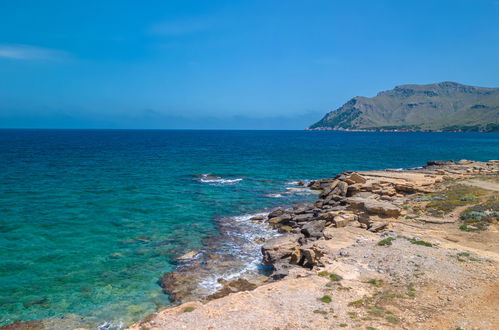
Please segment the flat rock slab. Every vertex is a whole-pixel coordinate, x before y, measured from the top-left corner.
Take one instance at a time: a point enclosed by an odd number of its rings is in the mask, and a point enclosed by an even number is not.
[[[377,214],[387,216],[393,216],[395,217],[400,215],[400,209],[396,206],[391,203],[384,201],[380,201],[375,199],[369,198],[351,197],[353,198],[347,198],[346,202],[352,206],[358,208],[364,208],[368,212],[373,214]]]

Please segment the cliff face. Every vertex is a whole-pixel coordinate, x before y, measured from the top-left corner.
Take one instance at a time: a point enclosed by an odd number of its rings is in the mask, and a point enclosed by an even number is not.
[[[336,110],[329,112],[319,121],[308,128],[313,129],[358,130],[421,130],[444,131],[499,131],[499,88],[489,88],[469,86],[451,82],[443,82],[438,84],[420,85],[402,85],[388,91],[381,92],[373,98],[361,97],[355,97]]]

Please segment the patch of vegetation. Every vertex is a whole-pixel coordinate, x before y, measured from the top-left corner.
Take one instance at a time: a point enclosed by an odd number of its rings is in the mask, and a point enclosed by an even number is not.
[[[347,313],[351,319],[356,319],[358,317],[357,313],[353,312],[349,312]]]
[[[394,299],[395,298],[403,298],[405,297],[401,294],[397,293],[387,293],[383,295],[382,298]]]
[[[422,240],[410,239],[409,240],[412,244],[424,246],[429,247],[433,247],[433,244]]]
[[[435,216],[442,216],[449,213],[458,207],[467,205],[476,202],[479,198],[487,193],[485,190],[475,187],[462,184],[456,184],[451,186],[450,186],[443,192],[428,195],[428,198],[432,197],[441,196],[437,199],[433,199],[426,205],[426,209],[429,214]]]
[[[353,301],[349,303],[348,302],[348,306],[359,308],[365,305],[366,303],[366,301],[362,300],[355,300],[357,301]]]
[[[463,222],[459,229],[470,232],[475,231],[479,231],[486,230],[490,224],[494,223],[499,221],[499,194],[494,195],[485,202],[481,204],[475,205],[468,208],[460,214],[460,220]]]
[[[468,252],[460,252],[455,255],[450,255],[450,257],[454,257],[460,262],[475,261],[479,261],[481,260],[474,257]]]
[[[341,327],[346,327],[349,325],[345,323],[342,323],[338,325]]]
[[[400,323],[401,320],[400,319],[393,316],[387,316],[386,319],[389,323],[396,324]]]
[[[343,277],[337,274],[332,273],[330,274],[329,275],[329,276],[332,282],[333,281],[340,281],[344,278]]]
[[[379,279],[371,279],[367,281],[367,283],[375,286],[381,286],[383,284],[383,280]]]
[[[378,329],[370,326],[369,326],[365,329],[368,330],[376,330]]]
[[[479,177],[479,180],[482,180],[491,182],[495,183],[499,183],[499,175],[495,174],[491,174],[493,175],[484,175]]]
[[[325,303],[331,303],[332,301],[332,300],[331,296],[327,295],[324,295],[321,299],[320,297],[320,301],[324,302]]]
[[[344,287],[346,286],[339,285],[337,288],[337,290],[342,291],[348,291],[352,289],[351,287]]]
[[[421,215],[417,215],[411,216],[407,215],[406,214],[405,219],[416,219],[421,217]]]
[[[392,237],[387,237],[389,238],[386,238],[382,240],[381,240],[376,244],[379,246],[388,246],[392,245],[392,242],[396,239]]]
[[[463,231],[470,232],[476,231],[477,230],[472,227],[470,228],[469,229],[467,225],[463,224],[464,225],[461,225],[460,224],[459,229]]]
[[[325,271],[322,271],[317,274],[320,276],[325,277],[329,275],[329,272]]]
[[[322,310],[314,310],[313,313],[318,314],[325,315],[329,312]]]
[[[416,290],[413,283],[409,283],[411,284],[408,284],[407,289],[407,293],[406,293],[408,297],[413,298],[415,297],[415,294]]]
[[[415,198],[414,199],[414,200],[419,202],[426,201],[430,201],[443,200],[446,198],[442,195],[438,194],[430,194],[428,195],[423,196],[419,196]]]
[[[191,312],[195,310],[195,307],[189,306],[187,308],[186,306],[183,310],[184,313],[189,312]]]
[[[379,317],[383,316],[386,314],[392,314],[391,312],[381,307],[377,306],[372,306],[368,309],[368,313],[371,315]]]

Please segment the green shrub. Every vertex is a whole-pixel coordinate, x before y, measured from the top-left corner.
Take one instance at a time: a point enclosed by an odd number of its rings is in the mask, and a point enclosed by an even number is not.
[[[396,240],[394,239],[396,238],[389,237],[387,238],[386,238],[378,242],[377,245],[382,246],[388,246],[392,245],[392,241]]]
[[[329,275],[330,279],[333,281],[339,281],[343,279],[342,276],[341,276],[337,274],[332,273],[330,274]]]
[[[396,324],[400,322],[400,319],[392,316],[388,316],[387,315],[386,320],[389,322],[393,324]]]
[[[433,245],[434,244],[425,241],[413,239],[409,239],[409,240],[412,244],[425,246],[428,247],[432,247]]]

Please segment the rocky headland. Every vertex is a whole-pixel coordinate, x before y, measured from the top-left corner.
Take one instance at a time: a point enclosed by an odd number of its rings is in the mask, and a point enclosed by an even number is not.
[[[499,88],[491,88],[470,86],[452,82],[443,82],[434,84],[420,85],[413,84],[397,86],[391,90],[380,92],[374,97],[364,97],[358,96],[351,99],[341,107],[328,113],[319,121],[312,125],[307,129],[318,130],[373,131],[447,131],[451,132],[470,131],[495,132],[499,131]]]
[[[498,307],[499,291],[498,273],[499,241],[497,222],[499,218],[499,161],[480,162],[463,160],[458,162],[450,161],[431,161],[424,167],[406,170],[387,169],[382,171],[344,172],[335,177],[313,181],[306,185],[319,194],[315,203],[275,209],[251,218],[251,222],[274,228],[280,235],[261,239],[262,264],[269,269],[268,276],[249,276],[228,280],[219,279],[221,289],[208,296],[195,295],[196,269],[187,267],[182,271],[166,274],[160,281],[164,289],[179,305],[151,315],[129,329],[324,329],[339,328],[380,329],[394,328],[417,329],[499,329]],[[217,256],[211,256],[215,264]]]

